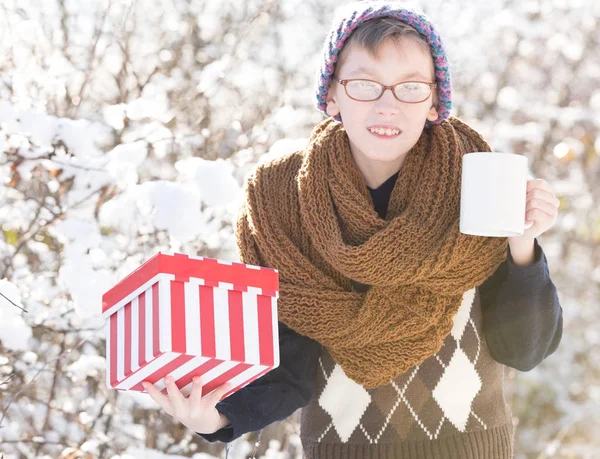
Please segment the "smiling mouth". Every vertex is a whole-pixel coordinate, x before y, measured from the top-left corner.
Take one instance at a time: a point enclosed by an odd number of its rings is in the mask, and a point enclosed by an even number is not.
[[[387,138],[389,139],[397,137],[403,132],[398,129],[388,129],[380,128],[368,129],[370,128],[366,129],[372,134],[380,138]]]

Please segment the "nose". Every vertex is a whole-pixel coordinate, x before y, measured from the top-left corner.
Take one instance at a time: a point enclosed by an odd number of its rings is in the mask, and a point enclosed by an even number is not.
[[[376,109],[378,113],[385,115],[395,114],[398,111],[400,102],[396,99],[391,89],[387,88],[384,92],[380,98],[376,102]]]

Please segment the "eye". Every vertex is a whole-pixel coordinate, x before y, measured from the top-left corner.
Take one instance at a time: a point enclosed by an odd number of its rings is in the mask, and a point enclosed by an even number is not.
[[[400,100],[408,102],[419,102],[424,100],[429,97],[431,92],[431,88],[428,84],[419,82],[406,82],[396,86],[396,95]]]
[[[356,80],[352,82],[349,82],[357,87],[355,88],[364,89],[376,89],[380,86],[378,84],[367,80]]]
[[[355,99],[367,101],[376,99],[380,95],[382,88],[378,83],[367,80],[362,80],[358,79],[358,80],[349,81],[346,86],[346,89],[349,96]]]

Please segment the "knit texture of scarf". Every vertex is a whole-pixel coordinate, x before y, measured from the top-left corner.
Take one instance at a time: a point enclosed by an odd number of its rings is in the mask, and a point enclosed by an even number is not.
[[[292,329],[325,345],[349,378],[369,389],[381,386],[438,352],[453,326],[453,317],[459,309],[464,292],[478,286],[494,272],[507,255],[507,239],[466,235],[459,232],[462,156],[467,152],[490,151],[490,147],[477,132],[453,116],[440,124],[424,130],[416,145],[408,152],[391,195],[386,220],[379,218],[364,179],[354,161],[345,128],[331,117],[315,126],[305,149],[260,165],[246,182],[245,201],[238,216],[236,234],[240,260],[244,263],[276,268],[279,272],[278,318]],[[354,290],[355,281],[372,287],[364,293]]]

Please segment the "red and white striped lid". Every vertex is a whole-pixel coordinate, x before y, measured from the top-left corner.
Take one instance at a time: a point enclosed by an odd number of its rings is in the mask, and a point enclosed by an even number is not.
[[[168,274],[173,275],[175,281],[189,282],[191,278],[203,285],[244,292],[251,292],[261,295],[279,298],[279,289],[278,270],[270,268],[210,258],[190,256],[178,253],[172,254],[159,252],[122,280],[105,293],[102,298],[102,316],[105,320],[112,314],[153,285],[156,281],[156,277],[161,274]]]

